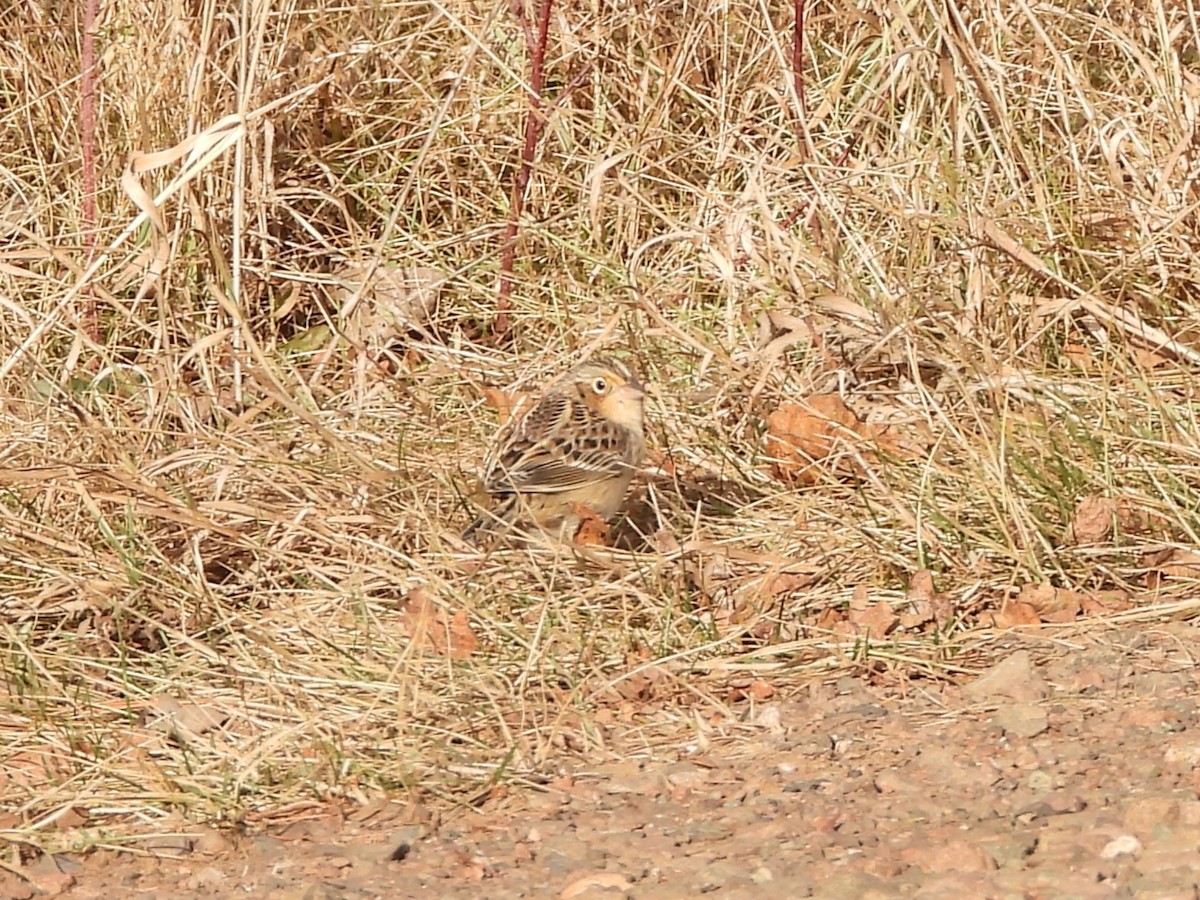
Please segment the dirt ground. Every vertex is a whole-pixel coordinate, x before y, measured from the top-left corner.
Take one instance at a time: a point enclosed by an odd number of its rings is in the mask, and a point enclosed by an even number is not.
[[[840,675],[745,707],[743,721],[705,724],[666,750],[637,750],[635,738],[612,725],[607,758],[561,758],[545,784],[501,791],[476,810],[445,813],[436,824],[414,822],[404,803],[388,802],[335,812],[323,807],[293,811],[286,824],[237,833],[196,826],[113,850],[26,860],[29,882],[0,871],[0,897],[139,898],[246,897],[296,898],[519,897],[742,898],[1039,898],[1078,897],[1194,898],[1200,895],[1200,730],[1196,726],[1195,625],[1178,622],[1081,636],[1058,631],[998,639],[994,666],[958,682]]]

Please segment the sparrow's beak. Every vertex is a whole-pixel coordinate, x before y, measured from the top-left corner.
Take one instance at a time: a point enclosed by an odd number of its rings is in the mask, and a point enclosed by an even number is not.
[[[642,384],[635,379],[631,379],[620,388],[620,393],[631,400],[642,400],[645,396],[645,390]]]

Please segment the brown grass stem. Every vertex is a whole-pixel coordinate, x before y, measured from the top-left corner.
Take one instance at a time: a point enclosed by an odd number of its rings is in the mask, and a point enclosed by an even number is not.
[[[546,46],[553,0],[541,0],[535,33],[530,27],[520,0],[512,0],[514,10],[525,34],[529,65],[528,107],[526,115],[520,163],[514,176],[510,200],[509,216],[503,233],[498,298],[492,329],[496,338],[502,338],[510,329],[509,312],[512,307],[511,295],[520,216],[522,212],[545,119],[540,114],[545,73],[544,68]]]

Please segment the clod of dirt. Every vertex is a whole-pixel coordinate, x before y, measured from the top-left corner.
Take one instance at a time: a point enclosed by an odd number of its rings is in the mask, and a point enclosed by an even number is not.
[[[1032,738],[1046,731],[1049,726],[1049,718],[1047,712],[1040,707],[1029,704],[1018,704],[1000,708],[993,717],[993,723],[999,726],[1006,734],[1022,738]]]
[[[1015,652],[1008,657],[992,666],[973,682],[964,686],[963,691],[970,698],[979,701],[994,700],[998,697],[1005,697],[1021,702],[1029,702],[1043,699],[1050,694],[1049,687],[1034,667],[1030,654],[1024,650]]]

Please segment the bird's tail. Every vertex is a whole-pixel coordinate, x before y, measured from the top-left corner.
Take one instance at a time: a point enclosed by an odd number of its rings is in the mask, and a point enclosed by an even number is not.
[[[517,501],[516,494],[503,499],[500,504],[490,511],[486,511],[462,532],[463,539],[473,544],[479,545],[481,541],[493,539],[507,531],[511,526],[517,507]]]

